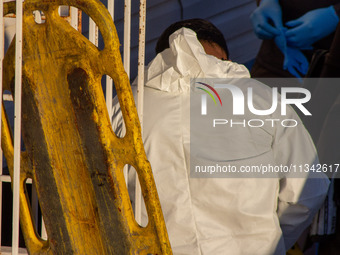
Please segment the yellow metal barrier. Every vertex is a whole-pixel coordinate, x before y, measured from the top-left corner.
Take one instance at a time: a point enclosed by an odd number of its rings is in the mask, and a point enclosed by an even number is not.
[[[23,24],[22,133],[26,151],[21,153],[21,173],[20,218],[26,245],[31,254],[172,254],[150,165],[146,158],[142,142],[139,122],[128,78],[123,67],[119,51],[119,42],[113,22],[107,10],[98,0],[24,0]],[[91,43],[58,15],[58,8],[61,4],[77,7],[89,15],[98,26],[102,34],[105,48],[100,50]],[[135,221],[123,174],[123,167],[127,164],[132,165],[137,171],[139,177],[149,219],[148,225],[143,229]],[[104,74],[113,78],[123,115],[127,131],[124,138],[117,138],[112,130],[101,86],[101,79]],[[36,188],[48,236],[48,241],[41,240],[34,227],[24,186],[26,178],[32,178]],[[2,148],[13,176],[13,141],[11,132],[3,106],[2,131]],[[4,89],[13,92],[15,44],[11,44],[4,59]],[[42,24],[36,24],[32,13],[36,10],[43,11],[47,20]],[[4,13],[15,12],[15,3],[6,3]]]
[[[286,255],[303,255],[303,253],[298,244],[296,244],[298,243],[294,244],[294,246],[286,252]]]

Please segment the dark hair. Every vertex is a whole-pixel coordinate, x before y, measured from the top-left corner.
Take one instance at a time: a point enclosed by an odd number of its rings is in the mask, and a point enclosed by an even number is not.
[[[170,35],[179,29],[185,27],[190,29],[196,32],[198,40],[206,41],[209,42],[213,42],[220,46],[226,53],[229,58],[229,53],[227,45],[224,37],[220,30],[210,22],[206,20],[202,19],[189,19],[187,20],[179,21],[169,26],[162,34],[158,40],[156,46],[155,50],[157,54],[168,48],[169,48],[169,39]]]

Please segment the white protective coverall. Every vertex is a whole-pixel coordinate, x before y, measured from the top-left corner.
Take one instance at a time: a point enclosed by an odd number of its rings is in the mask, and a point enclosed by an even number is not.
[[[189,162],[190,140],[190,105],[189,94],[190,78],[200,77],[207,78],[249,77],[249,73],[244,66],[228,61],[222,61],[205,53],[194,32],[183,27],[170,36],[170,47],[157,55],[147,68],[145,84],[143,140],[147,156],[151,164],[171,244],[174,254],[236,255],[241,254],[249,255],[284,254],[295,242],[301,233],[311,222],[313,216],[321,205],[326,195],[329,183],[328,179],[322,173],[319,179],[289,178],[190,178]],[[264,161],[270,156],[270,161],[291,164],[299,157],[312,164],[317,156],[312,141],[302,124],[293,129],[285,128],[280,126],[263,133],[266,137],[245,133],[249,139],[243,139],[249,148],[257,148],[256,143],[261,144],[258,156],[249,157],[249,165],[254,158],[262,158],[264,146],[267,152]],[[113,128],[120,137],[125,131],[117,97],[113,107],[114,113]],[[263,109],[269,109],[270,93],[264,93],[253,98],[263,105]],[[231,154],[237,150],[237,140],[241,135],[237,133],[229,136],[236,140],[229,149]],[[290,109],[288,114],[290,118],[298,119],[297,114]],[[147,218],[144,210],[143,215],[143,225],[147,224]],[[269,92],[269,88],[263,84],[263,90]],[[268,140],[271,142],[263,146],[263,140]],[[132,86],[135,94],[136,87]]]

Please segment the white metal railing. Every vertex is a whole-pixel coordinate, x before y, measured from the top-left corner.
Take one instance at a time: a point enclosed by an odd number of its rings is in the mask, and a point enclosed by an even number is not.
[[[111,119],[112,119],[111,117],[113,113],[112,112],[112,104],[113,86],[113,82],[111,78],[112,77],[106,76],[106,103],[108,111],[110,118]],[[108,3],[108,7],[107,5],[108,10],[111,15],[113,20],[114,20],[114,2],[113,0],[109,0]]]
[[[13,188],[13,211],[12,234],[12,247],[3,247],[1,244],[1,231],[0,234],[0,240],[1,254],[27,254],[24,249],[19,248],[19,204],[20,176],[21,128],[21,100],[15,100],[14,105],[14,165]],[[139,25],[138,70],[138,112],[142,126],[143,120],[143,98],[145,51],[145,34],[146,12],[146,0],[140,0]],[[16,16],[15,14],[16,24],[16,62],[15,77],[21,77],[22,71],[22,28],[23,0],[16,0]],[[125,0],[124,11],[124,38],[123,43],[124,47],[123,56],[124,67],[129,76],[130,74],[130,53],[131,31],[131,0]],[[5,48],[5,37],[3,11],[4,2],[15,1],[15,0],[0,0],[0,91],[2,91],[3,77],[3,63]],[[106,76],[106,102],[110,118],[112,120],[112,105],[113,83],[111,78]],[[141,207],[142,199],[140,186],[137,177],[136,184],[136,195],[135,216],[138,223],[141,223]],[[3,182],[11,182],[10,176],[3,174],[2,152],[0,147],[0,220],[2,212],[2,192]],[[78,30],[81,26],[78,8],[71,7],[68,11],[70,16],[69,20],[72,27]],[[96,45],[98,45],[99,35],[98,29],[93,21],[89,20],[89,40]],[[32,188],[32,200],[33,216],[37,221],[38,217],[38,203],[36,193],[34,188]],[[15,78],[15,98],[21,98],[21,78]],[[107,8],[114,19],[114,0],[108,0]],[[0,99],[0,106],[3,100],[8,101],[13,101],[12,95],[3,95]],[[42,220],[41,238],[47,239],[46,231]],[[40,14],[36,13],[36,20],[38,24],[42,22]],[[62,12],[65,12],[65,6],[62,6]],[[27,183],[33,183],[29,179]],[[1,229],[1,220],[0,222],[0,231]]]
[[[15,63],[15,97],[16,99],[14,105],[14,170],[12,183],[13,189],[13,217],[12,240],[12,254],[18,254],[19,240],[19,201],[20,179],[20,164],[21,142],[21,102],[22,88],[21,84],[22,70],[22,28],[23,4],[22,0],[18,0],[20,1],[16,1],[16,24]]]
[[[143,115],[144,93],[144,76],[145,54],[145,38],[146,16],[146,0],[140,0],[139,27],[139,32],[138,65],[138,78],[137,87],[138,85],[137,94],[137,108],[141,126],[143,131]],[[136,183],[135,188],[136,186],[135,197],[135,217],[137,222],[141,225],[141,217],[142,199],[141,188],[139,182],[137,174],[136,177]]]

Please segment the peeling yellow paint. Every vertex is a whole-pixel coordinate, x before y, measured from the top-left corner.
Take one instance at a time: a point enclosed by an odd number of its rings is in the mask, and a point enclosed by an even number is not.
[[[139,122],[128,78],[122,65],[117,34],[111,16],[103,5],[96,0],[24,0],[23,35],[22,133],[26,151],[21,153],[21,177],[20,214],[26,245],[30,254],[172,254],[151,168],[144,151]],[[59,16],[57,8],[62,4],[76,7],[87,13],[97,24],[102,34],[105,46],[101,51]],[[122,170],[125,164],[132,165],[137,171],[140,181],[150,223],[143,229],[135,221]],[[101,86],[102,75],[108,75],[113,79],[121,106],[127,131],[124,138],[117,138],[112,130]],[[49,239],[45,242],[37,236],[32,220],[24,188],[25,179],[32,178],[36,188]],[[12,175],[13,172],[13,140],[3,106],[2,131],[2,147]],[[7,52],[4,62],[4,89],[13,92],[15,45],[11,44]],[[46,18],[45,23],[36,24],[32,14],[33,10],[42,10]],[[5,4],[4,15],[15,12],[15,2]]]

